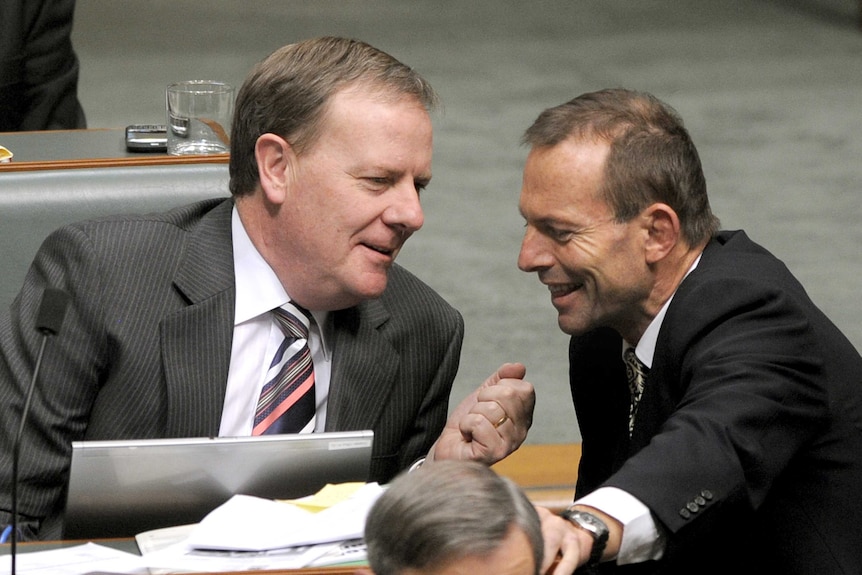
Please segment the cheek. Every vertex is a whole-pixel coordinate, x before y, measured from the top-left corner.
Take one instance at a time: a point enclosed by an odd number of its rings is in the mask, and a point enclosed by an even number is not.
[[[367,198],[358,197],[357,194],[341,194],[330,191],[329,193],[319,196],[307,217],[316,222],[330,234],[347,233],[352,233],[368,225],[368,222],[373,221],[376,214],[373,201]]]
[[[609,275],[622,279],[632,280],[639,276],[645,264],[643,252],[635,238],[621,232],[617,235],[612,235],[605,245],[604,249],[596,252],[595,259],[601,262]]]
[[[587,242],[578,242],[565,245],[558,245],[553,248],[552,252],[555,258],[568,276],[576,278],[582,278],[585,276],[595,275],[607,262],[607,257],[603,256],[597,245]]]

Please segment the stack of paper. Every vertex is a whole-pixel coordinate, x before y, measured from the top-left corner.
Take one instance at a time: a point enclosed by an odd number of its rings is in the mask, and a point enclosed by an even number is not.
[[[241,495],[235,496],[205,517],[200,524],[144,533],[136,537],[147,567],[172,571],[237,571],[267,569],[289,569],[317,565],[331,565],[364,558],[364,547],[360,544],[368,511],[384,489],[376,483],[330,485],[311,497],[293,501],[276,501]]]

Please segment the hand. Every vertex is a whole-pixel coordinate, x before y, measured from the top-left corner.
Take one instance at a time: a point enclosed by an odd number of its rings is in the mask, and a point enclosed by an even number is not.
[[[544,558],[540,573],[549,573],[549,575],[571,575],[577,567],[585,563],[589,558],[592,542],[591,536],[555,513],[543,507],[535,506],[541,521],[541,526],[544,543]],[[553,566],[553,571],[548,570]]]
[[[518,363],[505,363],[479,387],[461,402],[450,416],[442,433],[428,454],[427,460],[443,459],[474,460],[490,465],[502,459],[517,449],[525,439],[532,423],[535,395],[533,385],[523,380],[526,373],[525,365]]]

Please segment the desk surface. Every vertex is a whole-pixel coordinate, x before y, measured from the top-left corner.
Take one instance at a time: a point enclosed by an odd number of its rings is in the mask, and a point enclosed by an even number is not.
[[[141,152],[127,152],[124,140],[125,128],[113,129],[62,130],[52,131],[16,132],[0,132],[0,144],[13,152],[13,159],[7,163],[0,163],[0,172],[43,169],[66,169],[70,168],[189,163],[227,163],[229,155],[225,154],[186,156],[170,156],[164,153]]]

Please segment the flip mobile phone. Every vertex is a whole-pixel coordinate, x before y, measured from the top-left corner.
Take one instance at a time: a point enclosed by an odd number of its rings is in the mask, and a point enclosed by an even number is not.
[[[125,142],[127,150],[131,152],[159,152],[163,153],[167,151],[167,134],[165,125],[141,124],[133,124],[125,127]]]

